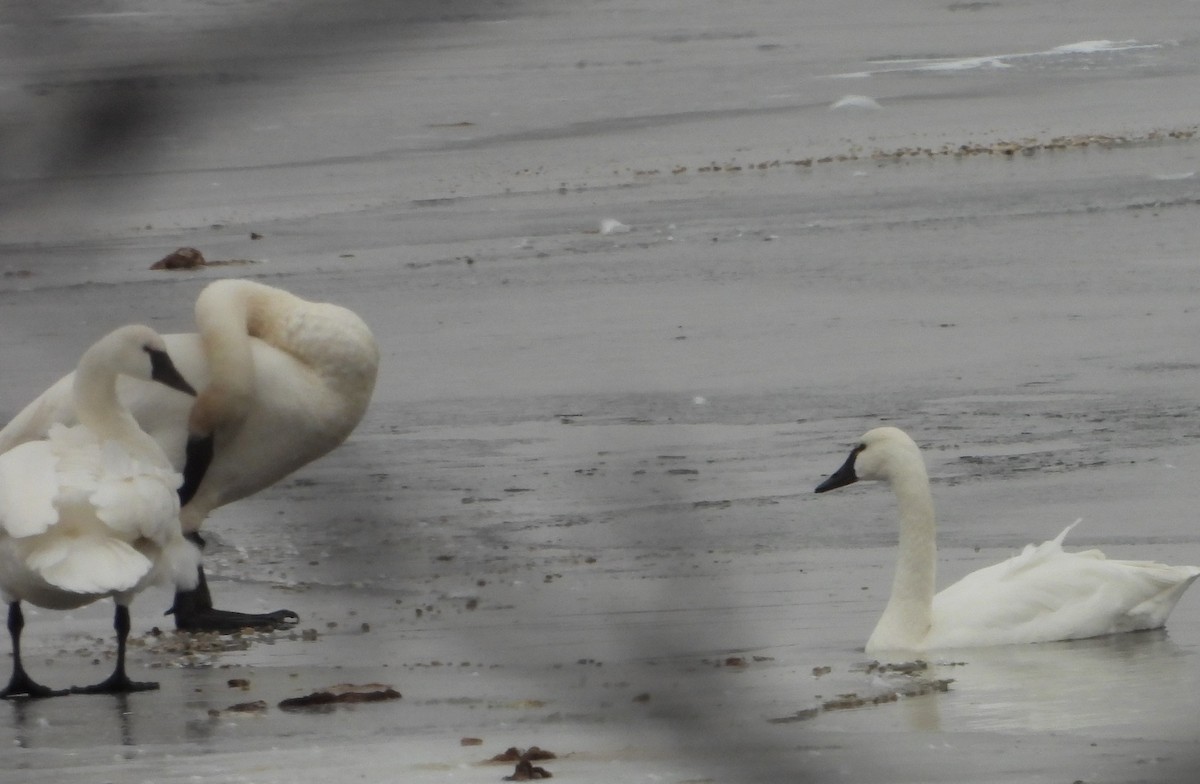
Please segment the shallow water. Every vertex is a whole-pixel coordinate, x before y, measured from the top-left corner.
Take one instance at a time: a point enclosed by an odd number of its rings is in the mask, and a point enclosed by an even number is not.
[[[1197,509],[1195,247],[1200,164],[1189,95],[1200,66],[1188,2],[1135,8],[1118,2],[890,4],[642,4],[601,0],[566,4],[420,6],[397,28],[369,2],[345,7],[374,22],[314,36],[304,24],[255,38],[258,4],[116,5],[85,16],[43,4],[46,16],[0,28],[7,40],[33,28],[45,43],[78,36],[90,46],[5,47],[7,125],[0,220],[0,418],[5,419],[68,368],[96,334],[131,319],[185,332],[196,292],[211,277],[243,274],[356,308],[375,329],[385,360],[372,409],[347,445],[274,488],[213,515],[208,562],[224,605],[299,611],[300,630],[187,659],[151,634],[169,597],[151,592],[136,602],[134,668],[162,682],[161,692],[0,706],[13,743],[0,751],[0,780],[49,781],[497,781],[513,769],[479,763],[510,746],[540,745],[561,755],[544,766],[572,780],[948,782],[1183,781],[1195,758],[1200,601],[1187,593],[1164,631],[1072,643],[940,653],[916,681],[952,680],[947,690],[873,703],[915,680],[865,671],[862,646],[888,595],[895,533],[894,502],[879,486],[812,495],[862,431],[884,420],[907,428],[925,448],[940,516],[940,585],[1083,520],[1066,542],[1119,557],[1200,564]],[[168,114],[104,156],[62,156],[74,137],[52,135],[81,94],[112,89],[113,64],[166,58],[134,92]],[[109,663],[109,606],[72,613],[29,612],[30,668],[52,685],[96,681]],[[395,684],[402,700],[314,715],[285,713],[276,703],[337,682]],[[182,244],[244,264],[176,274],[149,271],[151,263]],[[872,98],[881,108],[829,108],[847,94]],[[226,712],[251,699],[268,703],[261,715]],[[629,233],[599,234],[606,217],[630,226]]]

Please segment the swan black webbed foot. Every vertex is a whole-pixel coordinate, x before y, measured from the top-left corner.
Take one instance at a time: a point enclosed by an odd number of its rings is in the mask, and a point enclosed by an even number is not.
[[[158,682],[133,682],[127,675],[125,665],[126,644],[131,625],[128,607],[123,604],[117,604],[114,617],[114,626],[117,636],[117,662],[113,673],[105,680],[97,684],[81,687],[71,687],[71,694],[122,694],[159,689]]]
[[[0,699],[35,699],[68,695],[71,691],[66,689],[59,690],[51,689],[32,680],[23,669],[14,672],[8,684],[0,693]]]
[[[208,608],[182,613],[178,612],[179,594],[177,594],[175,614],[176,618],[176,629],[195,632],[203,631],[230,634],[238,632],[248,628],[260,631],[268,631],[290,628],[299,622],[299,615],[289,610],[280,610],[268,613],[254,614]]]
[[[12,643],[13,669],[9,682],[0,692],[0,699],[25,698],[32,699],[68,695],[69,690],[54,690],[36,682],[29,676],[24,668],[21,657],[20,637],[24,627],[24,620],[19,600],[9,603],[7,626]]]
[[[285,609],[259,614],[214,609],[204,570],[201,565],[196,588],[187,591],[181,590],[176,592],[173,606],[166,613],[174,614],[176,628],[183,631],[231,634],[247,628],[262,631],[290,628],[299,622],[299,617],[295,612]],[[198,533],[184,535],[203,549],[205,543]]]
[[[123,672],[115,672],[109,678],[97,684],[81,687],[71,687],[70,694],[123,694],[142,691],[157,690],[161,686],[156,682],[141,682],[133,681]]]

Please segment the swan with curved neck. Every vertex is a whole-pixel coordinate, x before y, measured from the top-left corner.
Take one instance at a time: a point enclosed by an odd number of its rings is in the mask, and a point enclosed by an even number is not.
[[[1179,598],[1200,573],[1200,567],[1108,559],[1097,550],[1066,552],[1060,546],[1070,526],[1053,539],[998,564],[976,571],[935,595],[936,524],[927,471],[919,448],[907,434],[891,426],[868,431],[843,465],[815,489],[820,494],[864,479],[888,482],[898,501],[900,521],[899,549],[891,597],[866,645],[867,654],[887,650],[918,652],[934,649],[1000,645],[1076,639],[1162,627]]]
[[[163,339],[148,327],[134,325],[114,330],[85,352],[74,375],[71,395],[78,425],[53,425],[44,440],[28,441],[0,455],[0,590],[8,604],[8,626],[13,646],[13,674],[0,697],[23,696],[40,697],[67,693],[48,689],[30,678],[21,661],[20,640],[24,624],[21,601],[52,609],[72,609],[108,596],[114,598],[118,647],[115,672],[101,684],[72,690],[85,693],[115,693],[157,688],[157,684],[131,682],[125,671],[125,646],[130,627],[128,606],[134,595],[153,583],[167,581],[186,588],[196,585],[199,550],[182,536],[177,490],[182,479],[156,441],[144,433],[116,393],[118,375],[161,385],[165,393],[189,400],[196,393],[171,362]]]
[[[162,448],[183,476],[181,521],[185,534],[202,544],[198,531],[212,510],[258,492],[341,444],[362,418],[374,389],[380,354],[368,326],[353,312],[337,305],[308,301],[281,289],[246,279],[223,279],[206,285],[194,305],[197,332],[162,336],[176,365],[201,390],[193,405],[140,380],[122,379],[117,392],[141,426]],[[196,590],[178,592],[173,609],[179,629],[233,631],[245,627],[272,627],[295,622],[297,616],[287,610],[257,615],[214,609],[203,570]],[[69,402],[70,375],[56,383],[18,414],[0,433],[0,453],[30,438],[41,438],[52,423],[74,421]]]

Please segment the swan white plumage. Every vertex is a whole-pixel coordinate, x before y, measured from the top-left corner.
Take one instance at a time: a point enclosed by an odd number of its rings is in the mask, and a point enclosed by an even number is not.
[[[178,586],[195,587],[200,550],[185,539],[180,525],[178,488],[183,480],[157,443],[142,431],[116,395],[119,374],[161,385],[166,393],[189,401],[196,393],[173,366],[162,338],[150,328],[134,324],[109,333],[85,352],[74,375],[72,398],[79,425],[53,424],[44,440],[28,441],[0,455],[0,592],[9,605],[8,625],[13,645],[13,674],[1,697],[24,695],[34,697],[61,694],[33,681],[24,670],[20,654],[20,636],[24,625],[21,601],[52,609],[72,609],[111,596],[116,604],[117,662],[113,674],[102,683],[73,691],[115,693],[157,688],[157,684],[132,682],[125,673],[125,645],[129,630],[128,604],[134,595],[152,583],[168,581]]]
[[[1083,638],[1162,627],[1179,598],[1200,573],[1200,567],[1108,559],[1100,551],[1066,552],[1060,546],[1071,525],[1054,539],[1037,546],[1028,545],[1020,555],[972,573],[935,595],[936,525],[928,477],[919,448],[907,434],[894,427],[879,427],[866,433],[843,465],[815,490],[822,493],[863,479],[889,482],[900,508],[899,554],[889,603],[865,646],[868,654],[888,650],[918,652],[939,649],[1042,642]]]
[[[194,307],[197,332],[162,336],[176,365],[201,391],[193,406],[156,385],[122,378],[118,394],[144,430],[158,442],[176,468],[186,474],[181,519],[184,533],[202,545],[198,530],[212,510],[260,491],[342,443],[363,416],[374,389],[380,351],[367,325],[354,312],[334,304],[310,302],[280,289],[242,278],[210,282],[201,292]],[[214,609],[202,569],[197,589],[178,592],[173,609],[179,629],[230,631],[249,626],[269,627],[298,620],[289,610],[254,615]],[[0,432],[0,453],[28,439],[42,438],[53,423],[73,421],[68,399],[72,376],[66,376],[33,401]],[[212,454],[206,468],[188,467],[188,444],[211,436]]]

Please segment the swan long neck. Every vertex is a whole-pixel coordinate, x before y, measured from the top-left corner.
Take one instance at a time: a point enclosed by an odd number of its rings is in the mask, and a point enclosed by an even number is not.
[[[248,412],[254,393],[254,362],[250,338],[255,305],[254,288],[243,286],[224,286],[210,285],[198,297],[195,309],[195,320],[211,375],[210,383],[199,395],[190,415],[189,430],[195,435],[208,435],[219,425],[240,421]]]
[[[891,485],[898,502],[900,513],[899,550],[891,597],[878,626],[890,629],[891,635],[909,639],[912,645],[918,645],[928,632],[932,622],[932,607],[936,581],[936,521],[927,473],[918,454],[911,459],[903,461],[892,476]]]
[[[117,392],[117,372],[110,367],[107,355],[101,356],[93,350],[84,354],[76,371],[73,384],[73,402],[78,422],[104,440],[115,440],[147,459],[165,463],[167,459],[154,440],[142,430],[132,415],[120,401]]]

